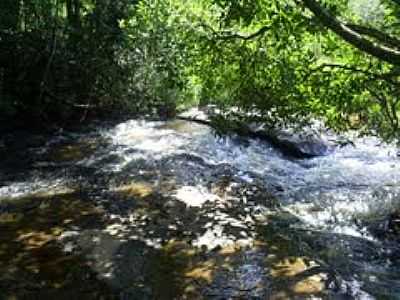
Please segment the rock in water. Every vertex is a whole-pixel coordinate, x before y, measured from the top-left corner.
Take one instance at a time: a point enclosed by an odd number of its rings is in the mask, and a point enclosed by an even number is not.
[[[320,136],[315,133],[310,132],[302,133],[297,133],[291,132],[287,130],[271,130],[267,131],[258,131],[256,134],[262,136],[276,147],[280,149],[284,154],[294,157],[299,158],[309,158],[319,156],[323,156],[327,155],[332,152],[333,146],[330,144]]]
[[[178,119],[194,122],[213,127],[217,132],[228,133],[234,133],[241,137],[247,137],[258,138],[267,141],[277,148],[286,155],[297,158],[309,158],[328,155],[333,151],[334,145],[330,143],[312,129],[310,128],[302,129],[302,132],[297,132],[290,128],[286,129],[266,129],[264,123],[252,122],[248,124],[241,121],[237,121],[228,119],[223,116],[210,120],[206,112],[193,109],[178,116]],[[217,120],[222,120],[222,125],[218,124]]]

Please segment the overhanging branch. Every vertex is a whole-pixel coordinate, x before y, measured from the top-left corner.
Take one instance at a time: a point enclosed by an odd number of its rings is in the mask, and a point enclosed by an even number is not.
[[[388,46],[400,49],[400,40],[396,38],[377,29],[360,25],[354,24],[346,24],[346,26],[355,31],[363,35],[366,35],[376,39],[377,40],[387,45]]]
[[[302,0],[302,3],[320,19],[321,23],[334,32],[346,41],[358,49],[379,59],[387,62],[394,65],[400,65],[400,51],[386,46],[380,45],[371,41],[360,34],[359,32],[355,31],[341,22],[336,18],[328,13],[317,1],[313,0]]]
[[[312,72],[322,71],[325,68],[335,69],[340,69],[345,70],[351,72],[363,74],[371,77],[372,78],[385,81],[394,86],[398,86],[399,82],[394,79],[399,75],[397,74],[393,73],[375,73],[368,70],[360,69],[359,68],[347,65],[337,64],[333,64],[325,63],[327,64],[322,64],[315,68],[311,69]],[[308,78],[311,74],[310,72],[305,78]]]

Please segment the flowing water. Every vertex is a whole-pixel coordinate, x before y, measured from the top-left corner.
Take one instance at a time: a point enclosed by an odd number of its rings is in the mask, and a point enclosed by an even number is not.
[[[1,165],[0,184],[0,296],[12,298],[69,299],[76,295],[84,295],[87,299],[267,299],[400,299],[400,212],[400,165],[396,149],[373,138],[356,139],[354,146],[339,147],[328,156],[302,160],[287,158],[266,142],[235,137],[219,138],[206,126],[183,121],[156,122],[131,120],[112,126],[98,126],[79,133],[63,132],[35,145],[23,143],[0,149],[5,160]]]

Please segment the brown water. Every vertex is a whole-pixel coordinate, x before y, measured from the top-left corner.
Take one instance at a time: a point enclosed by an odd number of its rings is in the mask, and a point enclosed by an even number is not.
[[[129,121],[116,126],[98,127],[79,133],[66,132],[57,136],[40,138],[44,143],[33,144],[15,141],[2,150],[5,160],[1,163],[0,188],[0,299],[69,299],[80,296],[84,299],[400,299],[400,274],[399,231],[392,220],[398,210],[400,167],[391,147],[379,145],[372,139],[360,140],[357,148],[342,148],[330,156],[303,161],[288,160],[267,144],[253,139],[243,145],[233,138],[219,139],[206,127],[182,121],[159,122]]]

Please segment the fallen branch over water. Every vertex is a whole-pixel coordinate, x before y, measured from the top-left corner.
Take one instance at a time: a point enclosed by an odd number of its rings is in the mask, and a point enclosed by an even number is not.
[[[180,120],[182,120],[186,121],[200,124],[205,125],[212,127],[214,127],[211,121],[209,120],[197,119],[195,118],[180,116],[175,117]]]
[[[255,130],[243,123],[235,122],[234,126],[229,126],[229,131],[240,136],[253,138],[268,142],[278,149],[284,154],[292,157],[301,159],[327,155],[331,152],[332,146],[327,144],[326,142],[316,135],[305,135],[290,133],[280,130]],[[177,119],[209,126],[216,130],[218,132],[223,132],[224,128],[219,128],[220,126],[212,120],[200,119],[190,117],[178,116]],[[227,124],[231,121],[226,120]]]

